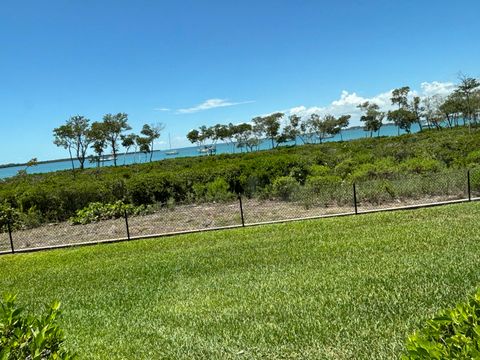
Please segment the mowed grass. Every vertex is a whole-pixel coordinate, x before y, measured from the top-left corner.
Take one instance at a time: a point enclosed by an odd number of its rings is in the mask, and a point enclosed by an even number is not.
[[[62,323],[68,339],[67,346],[85,359],[390,359],[400,356],[406,336],[442,307],[451,306],[463,299],[480,285],[480,202],[418,210],[384,213],[309,221],[123,243],[0,257],[0,291],[18,292],[20,303],[37,312],[43,304],[57,298],[62,301],[64,312]]]

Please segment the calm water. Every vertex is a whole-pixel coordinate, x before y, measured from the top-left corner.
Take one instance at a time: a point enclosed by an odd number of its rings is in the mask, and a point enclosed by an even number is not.
[[[28,169],[27,173],[44,173],[62,170],[66,170],[71,169],[71,160],[37,165]],[[196,156],[206,156],[197,151],[197,146],[176,149],[179,154],[167,156],[164,151],[157,151],[153,153],[153,161],[169,158]],[[348,129],[332,138],[324,140],[327,141],[332,141],[349,140],[356,139],[369,136],[369,134],[361,129]],[[138,163],[144,163],[149,161],[149,155],[139,154],[129,154],[127,155],[118,155],[117,162],[118,165]],[[5,178],[15,176],[19,170],[25,169],[25,166],[16,166],[0,169],[0,178]],[[380,136],[396,136],[398,133],[398,127],[391,125],[387,126],[383,126],[380,131]],[[234,149],[232,145],[224,144],[216,144],[217,154],[228,153],[232,153]],[[269,149],[271,146],[270,141],[263,141],[259,148],[262,150]],[[96,163],[91,163],[87,160],[85,164],[86,167],[96,167]],[[415,125],[411,127],[412,132],[419,132],[419,126]],[[104,166],[113,166],[113,161],[108,162],[103,162]],[[74,161],[76,169],[79,167],[79,161]],[[303,143],[299,139],[298,144]],[[237,153],[241,149],[235,149]],[[401,135],[405,131],[400,131]],[[293,144],[293,142],[285,144]]]

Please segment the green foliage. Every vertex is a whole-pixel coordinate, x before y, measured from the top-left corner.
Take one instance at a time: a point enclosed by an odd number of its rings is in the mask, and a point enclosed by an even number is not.
[[[442,167],[441,162],[437,160],[429,158],[420,158],[414,157],[416,158],[411,158],[401,163],[400,170],[409,173],[423,174],[428,173],[438,172]]]
[[[148,214],[152,209],[144,205],[136,206],[130,204],[126,204],[121,201],[116,202],[111,204],[106,204],[95,202],[96,203],[91,203],[85,208],[77,211],[76,215],[70,218],[70,220],[74,225],[85,224],[101,221],[101,220],[116,219],[124,216],[126,210],[128,215],[143,215]]]
[[[480,358],[480,290],[475,295],[470,297],[467,302],[459,304],[454,309],[446,309],[439,312],[433,319],[429,320],[423,329],[415,333],[408,338],[406,346],[407,350],[405,355],[402,358],[406,360],[435,359],[475,359]]]
[[[329,174],[331,170],[328,166],[315,164],[311,166],[310,165],[309,172],[311,176],[325,176]]]
[[[474,126],[470,128],[462,127],[439,131],[427,130],[415,134],[384,138],[366,138],[343,142],[328,142],[323,144],[292,147],[281,147],[271,150],[252,153],[169,159],[150,163],[76,171],[75,175],[68,171],[45,174],[35,174],[7,179],[0,182],[0,203],[7,202],[21,214],[21,226],[32,227],[41,223],[65,221],[93,202],[108,204],[121,200],[136,206],[160,203],[164,205],[169,201],[176,203],[199,201],[225,201],[238,192],[250,197],[267,198],[272,196],[272,185],[275,179],[287,176],[294,178],[298,184],[304,186],[310,177],[338,176],[345,183],[385,180],[396,182],[402,179],[409,180],[411,175],[451,174],[449,170],[462,169],[477,163],[478,154],[471,150],[480,148],[480,128]],[[410,184],[402,185],[402,193],[420,194],[428,185],[413,179]],[[465,183],[465,173],[459,172],[459,179]],[[302,189],[305,194],[310,189]],[[338,203],[345,202],[339,198]],[[219,195],[212,193],[218,190]],[[472,180],[476,179],[472,173]]]
[[[228,201],[234,199],[235,195],[229,190],[229,185],[225,179],[219,177],[213,181],[206,184],[197,184],[193,185],[193,189],[195,194],[196,201],[217,202],[221,202]]]
[[[480,150],[474,150],[467,155],[466,160],[466,164],[469,165],[479,165],[480,163]]]
[[[285,176],[277,178],[273,181],[272,188],[272,195],[275,197],[285,201],[291,200],[297,191],[299,190],[300,186],[296,179],[290,176]]]
[[[46,308],[46,314],[38,317],[23,314],[24,310],[16,306],[16,297],[7,293],[0,305],[0,359],[5,360],[27,359],[36,360],[66,360],[77,358],[62,347],[65,340],[64,334],[57,322],[60,312],[60,303],[57,301],[53,302],[51,306]]]
[[[14,228],[19,223],[20,217],[20,213],[8,203],[4,202],[4,203],[0,204],[0,232],[4,232],[7,231],[8,224],[10,224],[11,228]]]

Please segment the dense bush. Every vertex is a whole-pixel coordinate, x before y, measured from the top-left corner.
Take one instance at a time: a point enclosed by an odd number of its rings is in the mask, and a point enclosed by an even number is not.
[[[284,176],[278,178],[273,181],[272,188],[272,194],[273,196],[282,200],[291,200],[298,191],[300,186],[296,179],[290,176]]]
[[[60,302],[54,302],[51,306],[47,308],[45,315],[37,317],[23,314],[23,309],[17,307],[15,303],[16,297],[12,295],[5,295],[3,300],[0,304],[0,359],[5,360],[30,359],[33,360],[67,360],[76,358],[76,356],[63,349],[64,335],[57,322],[60,312]]]
[[[429,320],[424,328],[410,336],[407,341],[406,348],[406,352],[402,358],[406,360],[433,359],[476,359],[480,358],[480,290],[466,302],[458,305],[454,308],[441,311],[433,319]]]
[[[130,204],[126,204],[121,201],[110,204],[106,204],[95,202],[96,203],[91,203],[85,208],[77,211],[76,215],[70,218],[70,220],[74,225],[85,224],[101,221],[101,220],[116,219],[124,216],[125,212],[129,215],[144,215],[151,212],[151,208],[144,205],[136,206]]]
[[[86,207],[91,203],[110,204],[122,200],[135,206],[206,201],[225,201],[239,193],[249,197],[294,199],[291,193],[297,190],[305,194],[317,192],[320,202],[330,203],[333,195],[338,196],[337,203],[346,203],[343,187],[340,194],[334,193],[341,183],[346,189],[354,182],[362,184],[367,181],[365,194],[379,194],[371,201],[383,201],[396,197],[434,193],[433,186],[442,186],[438,190],[453,191],[459,181],[466,182],[462,173],[457,180],[450,176],[451,185],[441,180],[453,169],[463,169],[467,166],[478,166],[480,142],[480,128],[472,127],[471,131],[465,128],[446,129],[441,131],[424,131],[420,133],[396,137],[370,138],[293,147],[281,147],[272,150],[250,153],[171,159],[145,164],[103,168],[30,175],[12,178],[0,181],[0,203],[7,202],[20,213],[23,227],[32,227],[42,223],[64,221],[76,215],[77,211]],[[442,179],[429,183],[413,176],[428,176],[437,174]],[[480,192],[480,175],[472,174],[472,186]],[[274,181],[284,177],[289,179],[278,180],[274,187]],[[401,182],[406,176],[408,181]],[[332,183],[331,188],[325,181]]]
[[[12,228],[17,224],[18,224],[20,218],[20,214],[18,210],[14,209],[11,205],[5,202],[6,203],[0,204],[0,232],[6,232],[9,224]]]
[[[202,184],[197,184],[193,185],[194,194],[195,196],[194,200],[201,202],[222,202],[231,200],[236,196],[229,190],[229,185],[225,179],[221,178],[214,179],[215,180],[204,185]]]

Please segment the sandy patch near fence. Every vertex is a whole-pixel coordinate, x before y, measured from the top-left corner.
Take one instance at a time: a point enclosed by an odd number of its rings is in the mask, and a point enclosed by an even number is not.
[[[136,237],[185,231],[205,229],[228,226],[241,225],[241,216],[239,202],[235,201],[230,203],[220,203],[181,205],[169,209],[165,208],[149,215],[129,217],[129,229],[131,237]],[[13,234],[14,245],[16,249],[22,249],[80,243],[122,238],[127,238],[127,232],[125,219],[116,219],[83,225],[72,225],[68,222],[46,225],[32,229],[16,231]],[[353,199],[352,204],[343,206],[317,204],[306,207],[304,203],[299,203],[267,200],[263,201],[255,199],[243,199],[244,220],[246,224],[338,214],[354,212]],[[380,204],[363,203],[358,204],[358,210],[361,211],[404,206],[458,199],[465,197],[459,194],[458,196],[450,196],[397,200]],[[10,245],[8,234],[2,233],[0,237],[0,251],[10,251]]]

